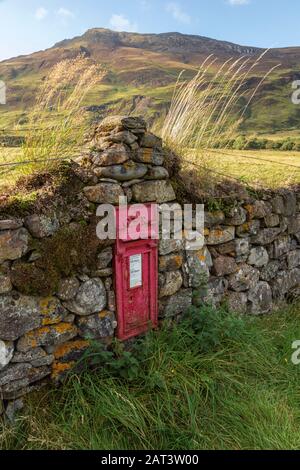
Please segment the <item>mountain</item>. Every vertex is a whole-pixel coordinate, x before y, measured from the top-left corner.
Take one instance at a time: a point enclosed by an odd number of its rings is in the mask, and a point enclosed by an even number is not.
[[[110,112],[133,112],[146,115],[152,123],[167,111],[174,84],[180,72],[184,69],[187,76],[192,76],[196,71],[198,66],[212,53],[217,59],[216,67],[231,57],[235,59],[248,56],[252,61],[263,53],[263,49],[235,44],[199,36],[176,33],[150,34],[142,34],[111,31],[107,29],[95,28],[80,36],[62,41],[46,50],[0,62],[0,79],[6,82],[8,90],[8,105],[1,107],[0,128],[10,127],[17,118],[26,124],[26,110],[34,101],[35,92],[38,85],[51,67],[61,60],[82,54],[102,64],[108,72],[102,85],[96,89],[85,104],[92,114],[92,118],[97,119]],[[265,72],[275,65],[281,64],[260,89],[248,112],[244,128],[251,132],[269,132],[298,129],[300,121],[300,108],[291,103],[292,81],[300,78],[300,47],[269,50],[246,84],[250,89],[254,89]]]

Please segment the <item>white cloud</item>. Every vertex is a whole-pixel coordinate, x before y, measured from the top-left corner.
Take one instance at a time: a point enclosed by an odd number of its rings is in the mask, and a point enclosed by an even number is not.
[[[35,12],[35,17],[39,22],[47,17],[49,12],[43,7],[39,7]]]
[[[245,5],[250,3],[250,0],[228,0],[228,3],[233,6],[240,5]]]
[[[58,15],[64,18],[73,18],[75,16],[73,12],[68,9],[67,9],[63,7],[61,7],[57,12]]]
[[[137,24],[130,21],[128,18],[121,14],[113,14],[111,18],[110,19],[110,23],[109,23],[111,28],[116,31],[122,31],[133,32],[137,31]]]
[[[179,22],[188,24],[191,23],[191,17],[185,12],[183,10],[179,4],[174,2],[171,2],[167,4],[166,9],[173,17],[176,21],[180,21]]]

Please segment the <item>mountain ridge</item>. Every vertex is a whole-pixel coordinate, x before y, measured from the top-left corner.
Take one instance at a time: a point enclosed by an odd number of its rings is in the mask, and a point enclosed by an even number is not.
[[[86,104],[89,109],[98,109],[100,114],[94,117],[99,119],[108,112],[120,111],[129,109],[134,113],[137,102],[145,112],[156,119],[161,112],[165,112],[172,95],[172,90],[179,73],[184,69],[188,77],[194,75],[200,65],[208,56],[213,55],[216,60],[215,67],[230,59],[236,60],[246,56],[252,62],[264,52],[263,48],[244,46],[227,41],[176,32],[153,34],[118,32],[103,28],[93,28],[86,31],[83,35],[57,42],[50,48],[0,62],[0,79],[7,83],[8,95],[8,104],[5,109],[1,107],[0,127],[4,127],[15,119],[26,114],[26,109],[33,103],[37,87],[52,66],[59,61],[82,54],[103,65],[108,71],[102,87],[98,88]],[[290,92],[289,85],[292,81],[299,78],[300,47],[269,49],[249,78],[249,87],[253,87],[259,78],[275,65],[282,63],[281,67],[270,77],[262,88],[250,109],[247,122],[250,130],[264,131],[264,127],[268,130],[288,129],[300,125],[300,111],[291,105],[289,97]],[[266,118],[266,105],[271,102],[273,106],[268,108],[270,118]]]

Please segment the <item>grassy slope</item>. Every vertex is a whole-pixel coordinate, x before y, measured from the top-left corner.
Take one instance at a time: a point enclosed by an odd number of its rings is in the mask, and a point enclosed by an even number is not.
[[[0,447],[11,449],[248,449],[299,449],[300,397],[299,389],[300,367],[291,364],[292,342],[300,338],[299,307],[294,306],[262,318],[238,317],[221,312],[217,313],[207,308],[193,312],[193,320],[189,320],[170,331],[166,329],[152,334],[145,340],[137,353],[139,364],[132,380],[118,378],[101,369],[94,373],[88,372],[80,376],[71,378],[63,389],[40,393],[27,399],[25,408],[13,429],[6,426],[0,428]]]
[[[134,96],[152,97],[153,101],[147,104],[143,110],[137,109],[144,115],[152,115],[154,110],[159,112],[168,105],[172,92],[172,88],[180,72],[185,68],[187,77],[194,73],[205,58],[211,53],[218,57],[221,64],[230,57],[239,58],[245,52],[232,49],[228,50],[226,43],[180,35],[171,40],[172,35],[145,35],[114,33],[104,30],[93,30],[78,38],[68,41],[53,48],[30,55],[13,59],[0,63],[0,79],[7,81],[8,91],[8,104],[0,109],[0,128],[10,127],[21,117],[23,121],[27,110],[33,101],[35,90],[51,66],[56,62],[71,55],[82,53],[83,47],[94,60],[104,65],[108,72],[105,84],[98,86],[88,98],[85,104],[91,106],[109,105],[108,110],[113,112],[121,107],[132,108]],[[247,132],[266,132],[271,133],[275,131],[297,129],[300,121],[300,108],[291,104],[291,83],[296,77],[299,48],[281,50],[271,50],[264,58],[262,63],[249,79],[249,88],[252,89],[263,74],[275,64],[282,63],[282,67],[272,74],[250,108],[249,115],[244,127]]]

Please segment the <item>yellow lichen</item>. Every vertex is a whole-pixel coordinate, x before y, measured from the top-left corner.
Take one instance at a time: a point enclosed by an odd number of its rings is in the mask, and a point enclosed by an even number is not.
[[[68,342],[58,346],[54,353],[55,359],[59,359],[74,351],[79,351],[88,348],[89,344],[89,342],[84,340],[75,340],[77,341]]]
[[[54,329],[57,333],[62,334],[67,332],[70,331],[74,330],[75,327],[72,325],[68,323],[60,323],[58,324],[53,326]]]
[[[52,371],[51,378],[54,380],[58,379],[61,375],[69,371],[75,366],[75,362],[73,361],[68,363],[54,362],[52,366]]]

